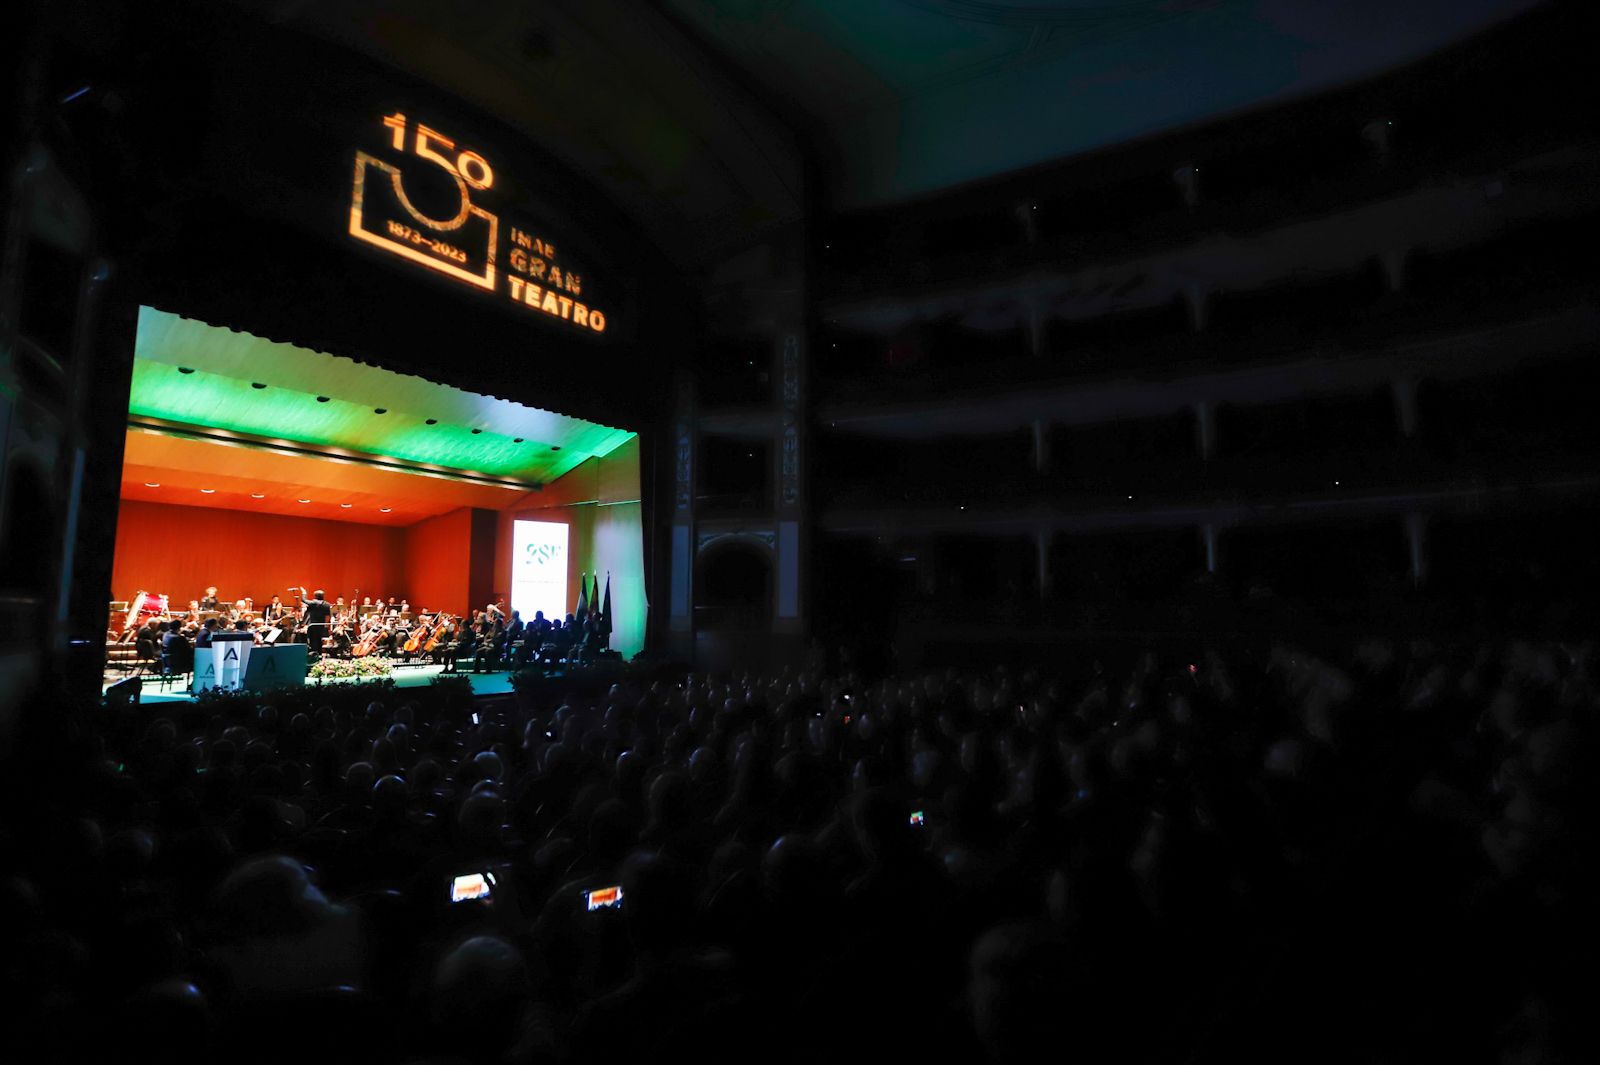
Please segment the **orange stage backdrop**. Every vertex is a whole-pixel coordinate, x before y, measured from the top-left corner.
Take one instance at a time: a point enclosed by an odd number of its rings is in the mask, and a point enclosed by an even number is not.
[[[141,589],[169,594],[176,604],[199,598],[207,585],[217,585],[221,599],[234,600],[248,596],[263,604],[293,584],[325,589],[330,599],[362,589],[362,594],[401,594],[403,530],[371,525],[206,508],[122,500],[119,511],[112,591],[119,600]]]
[[[119,510],[112,592],[120,600],[140,589],[168,593],[177,604],[201,597],[205,586],[215,584],[224,600],[252,597],[260,605],[293,584],[325,589],[330,599],[340,595],[378,595],[409,599],[413,607],[465,612],[475,568],[481,576],[486,566],[481,556],[474,567],[474,543],[493,565],[494,545],[491,537],[485,552],[481,529],[485,514],[465,508],[403,528],[124,500]]]
[[[403,530],[403,591],[415,608],[466,613],[469,592],[471,511],[464,508],[418,522]]]

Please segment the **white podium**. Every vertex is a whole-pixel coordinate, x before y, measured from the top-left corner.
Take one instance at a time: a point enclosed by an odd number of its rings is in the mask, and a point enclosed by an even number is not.
[[[212,657],[213,686],[225,690],[239,690],[243,685],[254,643],[253,635],[243,632],[219,632],[213,636],[209,651]]]

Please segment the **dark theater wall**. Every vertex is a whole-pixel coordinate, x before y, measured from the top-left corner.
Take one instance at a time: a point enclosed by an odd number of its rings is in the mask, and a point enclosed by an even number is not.
[[[216,585],[222,598],[232,600],[250,596],[259,604],[297,584],[324,588],[330,598],[361,588],[362,594],[407,595],[404,586],[406,529],[124,500],[119,509],[112,591],[115,598],[124,599],[141,589],[170,595],[175,604],[199,597],[207,585]]]

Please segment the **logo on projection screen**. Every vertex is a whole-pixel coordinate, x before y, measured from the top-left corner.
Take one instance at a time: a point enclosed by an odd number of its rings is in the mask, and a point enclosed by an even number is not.
[[[513,524],[513,565],[511,606],[527,621],[532,619],[536,611],[543,611],[546,618],[560,618],[566,614],[568,527],[565,523],[516,520]]]

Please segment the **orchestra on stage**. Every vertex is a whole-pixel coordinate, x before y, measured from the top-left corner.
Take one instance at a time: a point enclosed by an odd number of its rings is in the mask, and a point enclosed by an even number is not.
[[[220,599],[214,585],[182,609],[175,609],[168,595],[141,590],[125,604],[114,604],[107,635],[108,643],[134,643],[140,660],[180,660],[209,645],[216,634],[223,631],[250,633],[256,645],[306,643],[310,656],[363,657],[375,654],[395,661],[440,664],[450,673],[469,660],[475,671],[522,668],[536,661],[588,661],[606,655],[611,621],[600,609],[586,609],[583,603],[564,618],[546,619],[540,610],[527,622],[515,611],[507,611],[503,599],[463,616],[425,609],[414,610],[404,598],[339,596],[330,601],[322,589],[290,588],[259,607],[250,597],[231,602]]]

